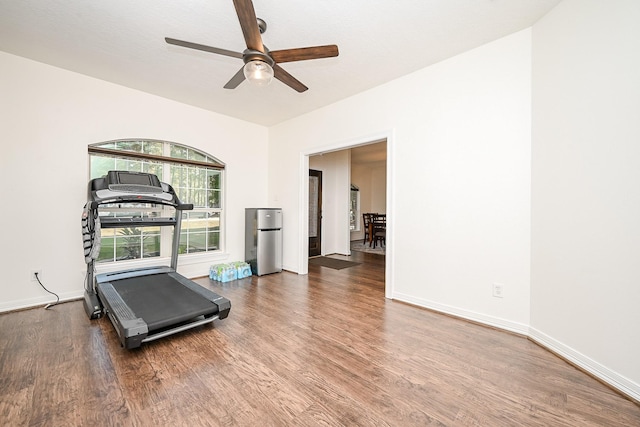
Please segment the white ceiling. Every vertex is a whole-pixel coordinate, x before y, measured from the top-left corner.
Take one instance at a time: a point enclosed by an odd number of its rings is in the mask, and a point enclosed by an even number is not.
[[[0,0],[0,50],[255,123],[269,126],[319,108],[530,26],[561,0],[324,0],[320,1],[284,0],[254,0],[256,15],[266,21],[268,26],[262,41],[272,50],[331,44],[338,44],[339,57],[281,64],[283,68],[307,86],[309,90],[300,94],[276,80],[266,88],[252,87],[245,81],[235,90],[222,89],[224,85],[242,66],[242,60],[165,44],[164,36],[241,52],[246,48],[232,0]]]

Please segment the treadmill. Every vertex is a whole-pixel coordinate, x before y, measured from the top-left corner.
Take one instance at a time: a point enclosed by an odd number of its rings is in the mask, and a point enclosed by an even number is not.
[[[83,229],[87,267],[87,278],[85,285],[84,307],[89,319],[95,319],[107,315],[118,334],[122,346],[127,349],[138,348],[141,344],[228,317],[231,306],[230,301],[177,273],[177,267],[182,211],[193,209],[193,205],[181,203],[170,184],[161,183],[156,175],[129,171],[109,171],[107,175],[90,181],[88,187],[88,200],[83,217]],[[99,254],[100,228],[144,227],[142,226],[174,226],[171,265],[131,269],[94,275],[95,260]],[[175,217],[98,217],[100,206],[122,203],[165,205],[175,208]]]

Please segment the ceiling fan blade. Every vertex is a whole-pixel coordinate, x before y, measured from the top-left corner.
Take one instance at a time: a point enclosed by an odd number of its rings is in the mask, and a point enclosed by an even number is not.
[[[234,4],[246,43],[248,49],[252,50],[256,50],[264,53],[264,48],[261,37],[253,4],[251,0],[233,0]]]
[[[272,51],[269,52],[274,61],[278,63],[299,61],[322,58],[335,57],[339,54],[337,45],[326,45],[324,46],[319,46]]]
[[[277,64],[274,64],[273,68],[274,72],[274,77],[295,90],[300,93],[309,89],[306,86],[292,76],[281,67]]]
[[[165,37],[165,41],[169,44],[175,45],[188,48],[209,52],[223,55],[237,58],[241,58],[243,57],[242,53],[232,51],[199,44],[191,42],[179,40],[171,38]]]
[[[245,80],[245,76],[243,70],[244,66],[240,68],[240,69],[227,83],[224,87],[226,89],[234,89],[241,83]]]

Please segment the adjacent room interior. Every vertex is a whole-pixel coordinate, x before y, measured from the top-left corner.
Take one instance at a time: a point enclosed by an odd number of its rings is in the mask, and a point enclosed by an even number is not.
[[[366,144],[309,156],[309,168],[322,172],[322,203],[321,250],[315,255],[310,252],[310,256],[333,254],[349,255],[353,247],[357,250],[384,253],[384,248],[378,243],[377,248],[373,248],[373,240],[368,234],[368,226],[364,224],[363,215],[374,213],[382,215],[386,213],[387,189],[387,141],[374,141]],[[313,206],[316,197],[310,187],[310,200],[309,217],[313,218],[319,211]],[[315,229],[310,228],[310,238],[316,237]]]

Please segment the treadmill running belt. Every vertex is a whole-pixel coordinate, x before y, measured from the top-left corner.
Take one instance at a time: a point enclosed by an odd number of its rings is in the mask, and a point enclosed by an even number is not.
[[[201,315],[214,314],[219,310],[217,305],[184,286],[172,277],[165,273],[111,281],[112,286],[116,289],[122,299],[136,315],[144,320],[148,327],[149,331],[153,331],[182,322],[190,320]]]

